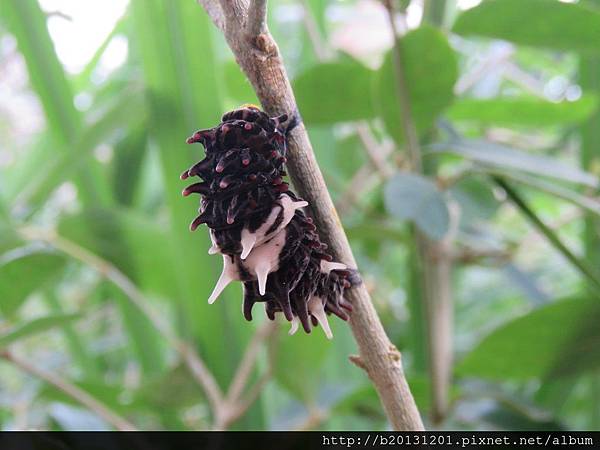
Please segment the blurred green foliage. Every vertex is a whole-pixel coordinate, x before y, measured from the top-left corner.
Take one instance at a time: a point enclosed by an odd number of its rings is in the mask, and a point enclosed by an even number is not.
[[[286,1],[270,3],[270,27],[281,48],[317,156],[386,331],[401,351],[412,390],[428,427],[432,397],[428,342],[423,337],[428,324],[414,277],[420,278],[412,244],[414,227],[436,240],[451,235],[452,295],[454,304],[453,373],[450,408],[436,427],[456,429],[600,429],[600,220],[599,185],[600,3],[594,0],[565,3],[554,0],[486,0],[466,11],[461,1],[403,1],[398,11],[407,11],[410,29],[399,38],[414,123],[422,143],[426,175],[408,173],[391,51],[391,36],[365,50],[359,43],[389,26],[383,8],[377,1]],[[19,89],[33,93],[43,125],[35,133],[16,132],[8,103],[2,109],[0,176],[0,428],[109,429],[114,425],[55,383],[14,360],[20,359],[82,390],[140,429],[206,429],[215,425],[214,409],[176,342],[188,342],[227,393],[250,342],[266,321],[257,310],[254,322],[246,323],[240,313],[240,287],[229,287],[219,303],[210,307],[205,301],[220,271],[220,258],[207,256],[208,234],[186,229],[198,205],[181,197],[179,174],[202,156],[183,142],[194,130],[216,124],[224,110],[257,100],[219,33],[195,0],[133,0],[85,67],[74,75],[63,68],[47,26],[49,15],[36,0],[5,0],[0,15],[0,36],[4,43],[16,38],[16,47],[1,45],[4,60],[17,59],[29,82]],[[357,350],[348,326],[335,320],[333,341],[327,341],[318,329],[310,335],[286,336],[284,324],[258,343],[256,364],[247,378],[261,388],[248,410],[228,426],[234,429],[381,429],[389,427],[368,377],[347,360]],[[103,55],[115,39],[127,39],[127,60],[103,77],[99,77]],[[524,201],[514,204],[492,177],[500,176]]]

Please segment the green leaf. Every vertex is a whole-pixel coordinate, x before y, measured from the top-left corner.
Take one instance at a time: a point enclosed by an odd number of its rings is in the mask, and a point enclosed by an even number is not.
[[[525,379],[550,375],[565,375],[579,372],[600,366],[600,330],[597,326],[600,320],[600,303],[597,299],[577,298],[561,300],[549,305],[536,309],[499,327],[486,337],[457,365],[456,372],[461,376],[474,376],[501,380],[512,379]]]
[[[158,376],[153,376],[144,383],[134,395],[135,403],[148,403],[157,408],[179,408],[183,406],[190,406],[197,405],[199,401],[205,400],[205,394],[193,377],[191,377],[187,367],[180,365],[176,365]]]
[[[573,166],[569,166],[556,159],[541,155],[535,155],[503,145],[475,139],[473,140],[460,140],[430,145],[427,150],[438,153],[452,153],[472,160],[480,164],[507,170],[514,170],[574,183],[595,187],[600,184],[599,179],[592,174]]]
[[[591,213],[600,216],[600,203],[593,197],[581,194],[560,184],[524,174],[514,171],[500,171],[489,170],[488,173],[508,178],[546,193],[550,194],[555,197],[559,198],[585,209]]]
[[[51,129],[60,144],[66,144],[73,141],[77,133],[80,122],[79,116],[73,104],[73,95],[47,29],[45,16],[36,0],[6,0],[3,4],[4,11],[8,16],[9,30],[15,34],[20,50],[24,57],[27,65],[30,82],[38,95],[42,104]]]
[[[112,166],[112,184],[114,192],[114,196],[118,203],[129,206],[133,203],[134,196],[138,182],[142,172],[143,160],[146,154],[148,133],[145,127],[142,126],[133,130],[115,145],[115,160]]]
[[[226,61],[223,66],[223,74],[225,81],[227,97],[233,102],[232,108],[236,108],[243,104],[249,103],[258,105],[260,104],[250,83],[235,61]]]
[[[297,76],[293,83],[294,89],[300,112],[305,122],[310,125],[322,125],[348,121],[353,121],[373,118],[375,114],[372,102],[372,81],[374,72],[357,61],[346,57],[343,61],[325,63],[314,66]]]
[[[570,4],[558,1],[538,0],[487,0],[476,7],[466,11],[458,17],[452,31],[458,34],[466,36],[474,35],[507,40],[519,44],[564,50],[598,51],[598,43],[600,39],[600,12],[577,4]]]
[[[0,257],[0,310],[6,315],[11,316],[16,312],[29,295],[42,287],[63,270],[65,263],[65,258],[57,254],[37,251],[27,248],[19,248],[6,253]]]
[[[457,200],[461,208],[460,220],[463,225],[469,225],[476,221],[486,220],[491,218],[497,210],[500,204],[494,195],[492,188],[489,183],[479,177],[470,177],[462,179],[458,182],[449,190],[453,198]]]
[[[179,294],[177,287],[172,281],[175,277],[173,261],[175,257],[169,244],[170,237],[165,229],[149,218],[129,210],[122,210],[114,209],[89,209],[76,216],[64,217],[59,226],[59,232],[61,236],[81,246],[107,260],[123,272],[145,293],[153,293],[169,299],[177,299]],[[127,332],[131,335],[132,342],[146,373],[160,371],[163,365],[162,350],[161,345],[163,338],[149,321],[125,297],[119,290],[110,295],[120,307]]]
[[[176,296],[177,291],[171,282],[175,276],[172,261],[175,257],[170,246],[168,229],[149,217],[129,209],[104,209],[98,208],[86,210],[76,216],[65,216],[59,224],[59,234],[109,261],[147,291],[169,298]]]
[[[0,336],[0,348],[5,347],[23,338],[46,331],[53,328],[63,326],[76,320],[81,318],[81,314],[55,314],[36,319],[21,325]]]
[[[80,135],[82,122],[80,113],[75,109],[72,90],[56,53],[46,25],[47,18],[36,0],[7,0],[2,6],[7,13],[9,28],[17,39],[18,45],[27,65],[29,79],[42,104],[50,134],[53,138],[46,145],[46,154],[67,158],[77,158],[77,139]],[[98,202],[103,180],[94,172],[93,167],[81,166],[75,178],[81,199]]]
[[[114,26],[113,28],[96,50],[93,56],[80,73],[74,77],[73,83],[77,90],[84,90],[89,84],[93,74],[106,50],[116,36],[125,31],[127,23],[126,17],[121,17]]]
[[[432,181],[424,177],[408,173],[399,173],[389,180],[385,188],[384,197],[386,208],[391,215],[402,220],[411,220],[425,233],[433,239],[441,239],[449,229],[449,214],[446,202],[443,195]]]
[[[321,328],[317,326],[309,336],[300,330],[294,336],[282,336],[277,349],[275,371],[274,375],[279,384],[299,399],[306,401],[314,400],[320,386],[321,376],[320,369],[332,347],[331,341],[326,340]]]
[[[511,127],[539,127],[569,125],[587,120],[596,110],[598,106],[598,100],[596,96],[588,95],[574,101],[551,102],[536,98],[523,97],[511,98],[479,99],[463,99],[456,102],[450,107],[446,114],[452,121],[461,121],[485,125],[493,125]]]
[[[47,159],[47,166],[42,176],[27,185],[25,189],[17,198],[18,202],[30,202],[36,205],[41,205],[60,183],[64,182],[65,178],[88,166],[93,155],[93,151],[99,144],[108,142],[122,131],[124,124],[135,129],[147,116],[146,107],[142,93],[137,89],[129,87],[127,91],[112,100],[108,106],[95,117],[81,132],[80,136],[73,145],[70,153]],[[23,173],[23,177],[31,178],[30,169],[32,164],[40,164],[33,158],[37,155],[32,155],[31,164],[23,164],[19,167]]]
[[[457,78],[457,61],[456,56],[443,33],[436,29],[429,26],[422,26],[417,29],[408,33],[399,40],[402,54],[402,62],[411,105],[411,114],[418,131],[421,135],[430,129],[438,115],[452,103],[454,97],[453,88]],[[383,65],[376,75],[376,89],[379,111],[384,120],[387,131],[399,142],[403,142],[399,102],[397,95],[396,80],[392,54],[388,52]]]

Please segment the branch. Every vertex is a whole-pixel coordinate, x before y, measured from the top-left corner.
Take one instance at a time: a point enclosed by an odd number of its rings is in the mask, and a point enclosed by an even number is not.
[[[225,20],[223,12],[218,2],[214,0],[198,0],[199,2],[207,13],[209,17],[212,21],[220,30],[224,30],[225,26]]]
[[[40,379],[53,386],[92,411],[119,431],[139,431],[135,426],[112,410],[106,405],[75,385],[58,376],[53,373],[47,372],[15,356],[6,350],[0,352],[0,357],[11,363],[23,371]]]
[[[276,322],[269,321],[264,323],[261,327],[255,334],[248,346],[244,354],[228,391],[227,399],[233,403],[239,399],[251,375],[263,343],[272,335],[277,328]]]
[[[385,332],[364,284],[348,291],[347,298],[352,302],[354,309],[350,319],[350,324],[359,348],[360,355],[377,390],[391,424],[395,430],[423,430],[423,424],[404,375],[400,358],[390,357],[391,343]],[[252,41],[247,40],[243,27],[248,13],[247,2],[243,0],[220,0],[226,20],[225,37],[239,64],[251,83],[265,111],[272,116],[297,112],[296,102],[277,45],[267,30]],[[322,237],[329,245],[333,257],[351,267],[357,266],[347,239],[317,163],[304,125],[300,123],[289,133],[288,148],[288,168],[293,183],[299,194],[310,203],[314,219]]]
[[[278,328],[277,322],[266,321],[257,331],[249,344],[244,354],[228,390],[227,396],[224,401],[221,415],[215,422],[213,430],[223,431],[227,429],[229,425],[244,415],[256,400],[271,377],[273,364],[272,357],[272,347],[273,339],[270,339]],[[255,383],[250,388],[248,394],[243,396],[244,391],[249,381],[257,361],[261,348],[266,341],[268,344],[268,349],[267,368]]]
[[[493,181],[504,190],[507,196],[514,204],[527,218],[547,239],[579,272],[589,283],[595,293],[600,293],[600,280],[597,276],[592,268],[583,260],[579,258],[566,246],[555,232],[543,222],[518,193],[500,176],[492,176]]]
[[[246,23],[246,33],[250,39],[258,37],[259,35],[267,32],[267,0],[250,0],[250,4],[248,10],[248,15]]]
[[[369,128],[367,123],[358,123],[356,126],[358,136],[366,152],[370,162],[375,169],[379,172],[384,180],[393,175],[393,171],[386,159],[393,150],[392,146],[384,146],[379,144],[375,139]]]
[[[453,237],[450,230],[442,240],[435,242],[416,229],[416,247],[422,275],[422,289],[427,321],[429,369],[432,386],[431,404],[431,417],[435,424],[440,423],[446,415],[449,404],[449,391],[452,373],[452,289],[451,281],[452,261],[449,255]],[[403,52],[399,43],[392,0],[384,0],[393,40],[392,52],[397,93],[401,114],[401,123],[412,170],[420,174],[424,173],[420,143],[412,113],[409,91],[403,64]]]

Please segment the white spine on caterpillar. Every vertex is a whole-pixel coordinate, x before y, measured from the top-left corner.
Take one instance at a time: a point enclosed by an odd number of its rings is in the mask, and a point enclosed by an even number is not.
[[[310,314],[315,317],[323,329],[327,338],[332,340],[333,335],[330,327],[328,321],[327,316],[325,312],[322,299],[320,297],[313,295],[310,299],[308,303],[308,309]]]
[[[245,226],[242,230],[241,235],[241,242],[242,248],[241,259],[245,260],[248,256],[254,247],[260,245],[274,235],[278,233],[287,226],[294,216],[296,210],[308,206],[308,202],[304,201],[294,201],[289,195],[281,194],[278,201],[272,209],[267,219],[255,232],[250,232]],[[283,209],[283,219],[276,229],[268,233],[269,230],[272,226]]]
[[[254,248],[243,262],[240,262],[246,270],[255,275],[258,282],[260,296],[265,296],[267,279],[269,273],[277,271],[279,267],[280,254],[284,247],[286,242],[287,231],[284,229],[270,240],[259,246]]]
[[[292,335],[296,333],[299,328],[300,322],[299,318],[296,316],[294,316],[292,321],[291,323],[291,327],[288,333],[288,335]]]
[[[336,262],[332,262],[325,260],[321,260],[320,267],[321,268],[321,272],[325,274],[329,274],[332,270],[344,270],[348,268],[345,264]]]
[[[223,269],[220,277],[215,287],[208,300],[209,305],[210,304],[214,303],[219,296],[230,282],[236,280],[240,280],[239,272],[238,272],[234,257],[227,255],[223,255]]]

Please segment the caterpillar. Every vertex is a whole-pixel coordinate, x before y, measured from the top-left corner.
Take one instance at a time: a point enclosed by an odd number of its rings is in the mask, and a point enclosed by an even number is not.
[[[291,324],[289,334],[294,334],[301,327],[310,334],[312,326],[320,325],[329,340],[333,337],[326,315],[333,314],[346,321],[352,309],[351,303],[344,298],[344,291],[357,282],[357,272],[334,260],[327,252],[327,245],[321,242],[312,219],[302,210],[309,204],[292,192],[284,179],[288,133],[295,126],[296,120],[290,120],[287,114],[272,118],[255,106],[245,105],[238,109],[225,113],[217,127],[197,131],[187,139],[187,143],[201,143],[205,150],[206,157],[181,174],[181,180],[196,176],[202,180],[183,189],[183,197],[195,193],[201,194],[199,214],[190,225],[192,232],[204,223],[208,228],[212,244],[208,254],[220,254],[223,260],[223,270],[208,301],[211,305],[230,282],[237,280],[243,283],[243,315],[247,321],[252,321],[252,310],[255,303],[263,302],[267,318],[274,321],[276,313],[281,313]]]

